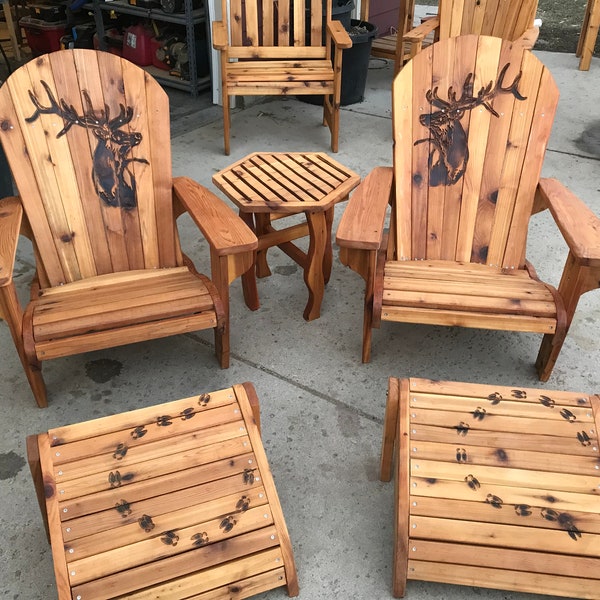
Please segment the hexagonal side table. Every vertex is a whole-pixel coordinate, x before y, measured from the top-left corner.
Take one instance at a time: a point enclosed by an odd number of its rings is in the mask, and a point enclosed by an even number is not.
[[[264,153],[259,152],[250,155],[214,175],[212,182],[236,204],[243,219],[255,232],[259,240],[255,271],[251,270],[243,276],[244,292],[247,306],[255,311],[259,306],[256,277],[268,277],[271,273],[266,260],[266,253],[269,247],[277,246],[303,268],[305,282],[309,292],[309,298],[304,313],[304,318],[309,321],[319,317],[325,284],[329,281],[332,264],[332,248],[331,233],[335,204],[347,199],[349,192],[359,184],[360,177],[324,153]],[[278,230],[273,227],[272,222],[283,217],[303,212],[307,220]],[[304,252],[291,241],[309,235],[309,252]]]

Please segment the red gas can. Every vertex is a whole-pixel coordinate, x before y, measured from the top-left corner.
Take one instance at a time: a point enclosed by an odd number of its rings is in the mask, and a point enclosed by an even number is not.
[[[153,57],[154,51],[152,41],[153,34],[152,30],[140,23],[129,27],[125,31],[123,42],[123,57],[138,65],[143,66],[151,65],[153,61]]]

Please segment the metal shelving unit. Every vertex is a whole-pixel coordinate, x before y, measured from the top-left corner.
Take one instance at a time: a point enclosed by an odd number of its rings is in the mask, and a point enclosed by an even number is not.
[[[163,85],[184,90],[189,90],[192,96],[196,96],[200,90],[209,89],[211,85],[210,76],[198,77],[196,54],[196,38],[195,27],[204,24],[207,29],[207,40],[209,39],[208,30],[209,19],[205,6],[194,9],[192,4],[193,0],[184,0],[184,13],[167,13],[158,8],[144,8],[132,5],[125,0],[113,0],[109,1],[94,0],[84,6],[93,11],[101,51],[107,49],[103,12],[112,12],[130,15],[157,21],[182,25],[186,27],[186,40],[188,51],[190,77],[189,81],[169,75],[166,71],[150,66],[144,68],[149,72]]]

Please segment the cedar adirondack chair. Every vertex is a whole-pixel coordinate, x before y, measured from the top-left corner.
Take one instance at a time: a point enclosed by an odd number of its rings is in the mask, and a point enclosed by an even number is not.
[[[438,14],[426,19],[418,27],[412,28],[412,21],[414,17],[414,0],[401,0],[400,17],[398,32],[404,35],[389,37],[386,58],[395,59],[395,74],[399,71],[405,63],[421,51],[428,36],[433,35],[436,41],[456,36],[470,34],[495,36],[511,41],[519,40],[524,48],[532,49],[539,34],[539,29],[533,26],[539,0],[440,0]],[[390,51],[391,46],[390,41],[396,41],[393,57]],[[382,41],[373,46],[383,45]]]
[[[422,51],[404,67],[393,83],[394,168],[376,167],[356,189],[342,217],[337,233],[341,260],[366,280],[362,361],[370,361],[372,327],[379,327],[382,320],[542,333],[544,337],[536,364],[540,380],[548,380],[571,322],[580,296],[600,285],[600,220],[575,196],[554,179],[540,179],[542,163],[558,99],[558,91],[550,73],[533,54],[512,43],[488,36],[462,36],[443,40]],[[548,207],[570,249],[558,290],[539,280],[533,267],[524,259],[530,214]],[[384,221],[388,203],[392,204],[389,235],[384,235]]]
[[[331,20],[331,0],[222,0],[222,21],[213,22],[213,47],[220,51],[225,154],[230,154],[230,96],[251,95],[324,95],[323,125],[327,125],[331,132],[331,150],[338,152],[339,114],[341,88],[342,49],[352,47],[351,39],[340,22]]]
[[[403,37],[408,31],[412,30],[415,12],[415,0],[400,0],[398,22],[396,32],[381,36],[374,39],[372,43],[371,54],[372,56],[395,61],[395,72],[396,74],[404,63],[411,55],[405,57],[401,54],[403,51]],[[363,0],[361,3],[361,19],[368,22],[370,13],[370,0]],[[396,56],[402,56],[402,60],[397,60]]]
[[[172,180],[171,165],[168,97],[155,80],[140,68],[112,54],[90,50],[70,50],[37,57],[11,75],[0,90],[0,135],[20,196],[0,199],[0,315],[7,323],[37,403],[40,407],[48,405],[40,361],[196,330],[214,328],[217,356],[223,369],[229,365],[229,283],[252,266],[257,238],[233,211],[202,186],[183,176]],[[190,260],[181,253],[175,219],[187,210],[210,244],[212,280],[196,272]],[[13,266],[20,232],[32,239],[37,270],[29,304],[23,310],[13,280]]]

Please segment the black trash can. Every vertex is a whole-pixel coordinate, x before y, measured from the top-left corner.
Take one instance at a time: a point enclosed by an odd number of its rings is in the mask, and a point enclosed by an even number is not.
[[[353,0],[333,0],[332,5],[332,20],[337,20],[341,22],[344,28],[348,30],[351,26],[351,13],[354,8],[354,4]]]
[[[340,105],[345,106],[363,101],[366,85],[372,41],[377,34],[377,28],[374,24],[359,20],[351,19],[350,26],[347,30],[353,43],[353,47],[342,50],[342,69],[341,96]],[[297,100],[314,105],[322,105],[324,101],[323,95],[296,95]]]
[[[377,28],[373,23],[352,19],[348,32],[353,43],[351,48],[342,50],[342,61],[341,105],[345,106],[363,101],[365,92],[372,42],[377,34]]]

